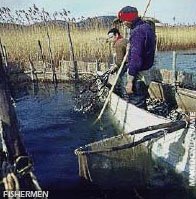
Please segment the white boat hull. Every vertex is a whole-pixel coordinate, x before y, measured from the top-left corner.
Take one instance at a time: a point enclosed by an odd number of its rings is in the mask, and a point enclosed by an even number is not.
[[[150,145],[151,151],[154,159],[161,160],[161,161],[170,165],[179,173],[183,174],[186,178],[190,175],[190,159],[189,157],[191,137],[193,134],[193,130],[184,128],[184,129],[179,130],[169,134],[166,134],[163,138],[155,139]],[[125,133],[150,126],[159,124],[164,123],[171,122],[171,120],[155,115],[137,107],[131,104],[120,98],[120,97],[113,93],[110,100],[110,109],[114,118],[122,128]],[[135,141],[140,139],[144,136],[152,133],[157,131],[151,131],[135,135],[134,139]],[[149,145],[149,142],[145,142],[144,145]],[[196,172],[196,171],[191,171],[192,172]]]

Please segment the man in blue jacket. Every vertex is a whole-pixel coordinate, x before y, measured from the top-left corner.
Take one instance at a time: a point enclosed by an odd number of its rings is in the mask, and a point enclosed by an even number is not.
[[[128,59],[127,70],[128,70],[126,90],[129,97],[129,102],[137,106],[137,107],[146,109],[146,99],[148,96],[148,87],[145,83],[143,74],[147,72],[147,70],[151,68],[153,64],[154,60],[155,48],[155,34],[153,30],[149,24],[144,21],[138,16],[138,12],[136,8],[130,6],[126,6],[119,11],[118,15],[118,19],[126,26],[130,29],[130,36],[129,40],[130,46],[129,50]]]

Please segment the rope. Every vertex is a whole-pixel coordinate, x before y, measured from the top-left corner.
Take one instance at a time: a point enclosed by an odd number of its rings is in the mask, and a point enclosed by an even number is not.
[[[36,190],[41,191],[42,190],[35,175],[34,176],[33,172],[29,172],[30,175],[32,179],[32,181],[36,189]]]
[[[87,160],[87,156],[85,154],[81,154],[78,156],[79,168],[79,175],[80,177],[84,177],[85,179],[91,181],[92,183],[92,180],[89,169]]]
[[[11,165],[5,161],[3,161],[2,165],[2,169],[3,181],[4,187],[6,191],[18,191],[20,190],[19,181],[16,175],[14,174],[12,165]],[[17,195],[16,199],[20,199],[19,195],[18,197]],[[10,199],[12,199],[12,197],[7,197]]]
[[[23,175],[27,174],[28,173],[29,173],[32,168],[32,163],[29,157],[27,156],[20,156],[15,160],[15,164],[14,165],[16,169],[18,174]],[[27,163],[27,165],[23,167],[23,165],[22,166],[22,168],[18,168],[20,167],[20,164],[24,164],[25,163]]]
[[[84,177],[85,179],[91,181],[92,183],[92,177],[91,179],[90,171],[88,165],[87,157],[84,151],[82,151],[82,147],[80,148],[75,150],[75,153],[78,157],[79,171],[79,175],[80,177]]]
[[[3,160],[2,167],[2,173],[4,186],[5,190],[9,190],[9,187],[7,179],[6,165],[7,163],[4,161]]]
[[[6,191],[18,191],[20,190],[20,186],[19,181],[17,176],[14,172],[14,167],[5,161],[3,161],[2,167],[2,171],[3,181],[4,187]],[[36,177],[33,173],[32,171],[28,171],[29,169],[29,167],[28,166],[23,169],[17,172],[18,175],[26,175],[28,172],[32,180],[34,186],[37,191],[41,191],[42,190],[38,182]],[[19,195],[18,197],[17,195],[16,199],[20,199]],[[19,157],[18,159],[25,158],[23,157]],[[7,197],[10,199],[12,199],[12,197]],[[27,167],[28,169],[28,170],[26,169]],[[16,168],[15,170],[17,170]],[[15,164],[16,166],[16,163]]]
[[[2,149],[7,155],[7,149],[4,138],[3,133],[3,124],[1,118],[0,120],[0,137],[2,145]]]
[[[21,156],[17,157],[13,165],[12,165],[6,160],[3,161],[2,166],[2,175],[3,179],[2,182],[6,191],[18,191],[20,190],[20,186],[19,181],[17,176],[23,176],[27,174],[28,174],[31,176],[32,182],[36,190],[41,191],[41,187],[40,187],[35,175],[33,173],[31,170],[32,170],[32,163],[29,157],[27,156]],[[1,119],[0,122],[0,136],[3,148],[4,153],[7,154],[7,149],[3,135],[3,127]],[[20,199],[19,195],[18,197],[17,195],[16,199]],[[8,197],[8,199],[12,199],[12,197]]]

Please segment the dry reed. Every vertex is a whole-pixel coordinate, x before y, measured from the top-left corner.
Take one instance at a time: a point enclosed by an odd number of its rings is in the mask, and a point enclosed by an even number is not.
[[[69,46],[66,31],[66,24],[62,25],[54,18],[58,15],[57,11],[53,14],[52,23],[46,23],[45,16],[49,22],[51,18],[48,13],[43,10],[41,11],[35,6],[27,11],[17,11],[17,19],[21,25],[16,25],[16,23],[10,12],[9,8],[4,8],[0,10],[0,20],[5,23],[0,23],[0,35],[2,43],[6,46],[8,54],[9,61],[27,61],[30,54],[32,60],[36,60],[40,59],[40,55],[38,45],[38,40],[40,40],[43,48],[44,54],[47,60],[49,54],[48,49],[48,43],[46,29],[47,29],[50,36],[52,53],[53,53],[53,59],[57,62],[63,59],[69,60],[70,58]],[[76,60],[92,61],[99,60],[104,62],[108,60],[110,53],[109,43],[106,43],[108,29],[112,27],[112,24],[108,22],[107,26],[97,19],[89,19],[87,23],[82,28],[77,26],[74,19],[66,21],[69,11],[62,10],[64,11],[58,14],[67,22],[71,23],[71,35],[73,42]],[[165,26],[156,28],[157,42],[157,46],[158,50],[181,50],[193,48],[196,48],[196,26],[190,26],[169,27]],[[31,24],[36,22],[40,22],[35,25]],[[4,20],[8,15],[8,21]]]

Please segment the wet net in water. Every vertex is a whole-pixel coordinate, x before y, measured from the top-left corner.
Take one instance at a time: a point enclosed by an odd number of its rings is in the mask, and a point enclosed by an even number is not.
[[[108,138],[86,145],[75,150],[75,154],[78,156],[79,166],[79,175],[83,178],[87,180],[91,181],[102,186],[106,188],[111,187],[119,188],[119,186],[125,187],[129,186],[142,187],[149,183],[148,182],[152,173],[152,168],[151,149],[153,142],[153,140],[162,138],[166,134],[171,133],[182,128],[186,126],[186,121],[177,121],[175,122],[165,123],[148,127],[130,132],[131,133],[122,134]]]
[[[74,100],[75,104],[74,109],[76,112],[87,113],[94,112],[94,111],[99,109],[103,104],[108,94],[109,90],[107,86],[106,87],[107,84],[110,72],[111,71],[108,71],[100,75],[98,74],[97,74],[92,78],[85,81],[79,86],[79,90]]]
[[[111,138],[107,139],[87,145],[83,148],[78,148],[75,152],[78,157],[79,167],[79,176],[85,179],[105,188],[119,187],[125,187],[128,185],[141,186],[145,186],[145,179],[149,176],[150,168],[150,156],[143,146],[139,145],[135,147],[127,148],[123,150],[115,150],[114,147],[123,146],[127,144],[132,143],[132,138],[127,136],[118,136],[120,137]]]

